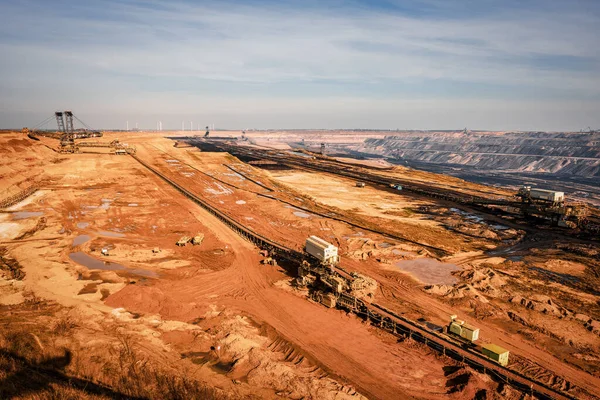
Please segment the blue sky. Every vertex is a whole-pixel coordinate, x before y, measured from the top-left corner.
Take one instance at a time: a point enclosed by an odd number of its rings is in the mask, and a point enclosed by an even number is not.
[[[571,130],[600,126],[600,1],[427,0],[405,1],[200,1],[0,0],[0,127],[34,126],[58,109],[71,109],[87,124],[97,128],[125,128],[125,121],[150,129],[161,119],[164,128],[180,128],[182,120],[225,128],[353,128],[418,129]]]

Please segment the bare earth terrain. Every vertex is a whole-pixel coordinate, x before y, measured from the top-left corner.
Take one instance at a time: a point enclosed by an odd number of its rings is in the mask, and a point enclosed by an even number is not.
[[[0,201],[35,185],[40,189],[0,213],[0,398],[49,398],[58,391],[74,398],[187,398],[398,399],[531,398],[528,394],[407,338],[400,339],[340,309],[329,308],[308,299],[307,291],[291,285],[293,276],[282,266],[263,264],[259,249],[132,157],[87,148],[80,154],[56,153],[56,141],[49,139],[35,141],[20,133],[0,134]],[[137,148],[136,158],[259,235],[301,252],[307,237],[315,234],[339,247],[343,269],[376,279],[375,302],[411,320],[421,319],[446,326],[452,313],[481,328],[481,343],[495,343],[511,351],[509,368],[577,399],[600,398],[600,247],[597,241],[578,238],[563,230],[525,225],[442,200],[368,185],[359,189],[353,179],[322,172],[250,164],[225,152],[205,151],[200,138],[191,138],[184,144],[157,133],[105,133],[102,141],[119,140]],[[509,190],[466,182],[454,177],[404,168],[376,160],[366,161],[343,157],[341,161],[378,169],[379,173],[477,195],[506,196]],[[255,148],[290,149],[282,132],[247,133]],[[176,246],[179,238],[205,235],[201,245]],[[36,385],[28,385],[22,376],[38,370]],[[242,132],[226,132],[223,136],[240,136]]]

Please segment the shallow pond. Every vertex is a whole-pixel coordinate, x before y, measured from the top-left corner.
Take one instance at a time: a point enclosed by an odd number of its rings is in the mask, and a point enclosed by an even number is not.
[[[451,285],[457,282],[457,279],[450,273],[461,269],[454,264],[443,263],[435,259],[429,258],[416,258],[418,259],[400,261],[395,263],[395,266],[402,270],[411,274],[419,280],[427,284],[444,284]]]
[[[90,240],[90,236],[88,235],[80,235],[76,237],[75,237],[72,244],[73,247],[80,245]]]
[[[40,211],[18,211],[20,212],[15,212],[11,215],[13,215],[13,220],[17,220],[29,218],[34,217],[38,217],[44,215],[44,212]]]
[[[90,256],[85,253],[81,252],[75,252],[70,254],[69,253],[69,258],[73,261],[90,269],[110,270],[117,271],[123,271],[131,274],[143,276],[148,277],[155,277],[157,276],[156,272],[147,270],[131,268],[126,267],[120,264],[107,261],[100,260]]]
[[[105,236],[121,238],[126,236],[125,234],[117,232],[109,231],[99,231],[98,234]]]
[[[296,216],[303,218],[310,218],[310,215],[307,213],[299,211],[295,211],[292,213]]]

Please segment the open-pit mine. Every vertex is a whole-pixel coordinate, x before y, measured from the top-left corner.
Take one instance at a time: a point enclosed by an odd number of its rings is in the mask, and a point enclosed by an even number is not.
[[[598,133],[575,133],[308,131],[124,132],[74,131],[67,111],[58,131],[4,131],[0,138],[0,398],[307,399],[600,399],[600,158]]]

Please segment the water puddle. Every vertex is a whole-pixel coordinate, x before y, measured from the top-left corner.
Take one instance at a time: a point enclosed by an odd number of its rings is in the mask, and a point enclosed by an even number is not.
[[[78,222],[77,224],[77,228],[82,229],[84,229],[88,227],[89,226],[89,222]]]
[[[121,238],[125,237],[126,235],[122,233],[109,231],[99,231],[98,234],[105,236]]]
[[[453,264],[447,263],[443,263],[435,259],[429,258],[419,258],[412,260],[405,260],[394,263],[401,270],[411,273],[419,280],[427,284],[444,284],[451,285],[457,282],[457,279],[450,273],[453,271],[458,271],[460,268]]]
[[[44,212],[40,211],[18,211],[20,212],[15,212],[11,215],[13,215],[13,220],[18,220],[25,219],[33,217],[38,217],[44,215]]]
[[[467,219],[475,222],[476,223],[482,223],[484,220],[484,218],[474,215],[467,215]]]
[[[110,208],[110,203],[113,201],[109,199],[102,199],[102,203],[98,208],[102,209],[107,210]]]
[[[129,203],[128,206],[131,207],[137,207],[138,205],[138,203]]]
[[[238,173],[223,173],[222,175],[230,177],[232,177],[236,178],[240,181],[244,181],[246,179],[243,176]]]
[[[383,242],[379,244],[379,247],[384,248],[388,248],[393,246],[393,244],[388,242]]]
[[[392,253],[395,255],[404,256],[408,256],[413,254],[411,253],[406,251],[402,251],[398,249],[392,249]]]
[[[70,254],[69,253],[69,258],[76,263],[86,267],[89,269],[110,270],[115,271],[123,271],[131,274],[143,276],[148,277],[157,277],[157,272],[140,269],[128,268],[120,264],[107,261],[100,260],[92,257],[82,252],[75,252]]]
[[[450,208],[450,211],[460,215],[464,217],[469,220],[473,221],[476,223],[480,223],[484,221],[484,218],[481,217],[461,210],[456,208]]]
[[[237,199],[236,204],[241,205],[246,204],[246,201],[242,200],[238,200]]]
[[[305,158],[309,158],[310,159],[314,157],[312,156],[304,153],[298,152],[288,152],[291,154]]]
[[[168,163],[179,163],[179,160],[173,159],[169,159],[165,161]]]
[[[302,211],[302,210],[295,207],[291,205],[286,205],[285,208],[288,208],[294,210],[293,213],[296,216],[303,218],[310,218],[311,215],[308,213]]]
[[[491,228],[498,230],[506,230],[511,229],[508,227],[500,224],[496,224],[494,225],[490,225]]]
[[[76,237],[75,237],[73,241],[72,246],[73,247],[80,245],[90,240],[90,236],[88,235],[80,235]]]

